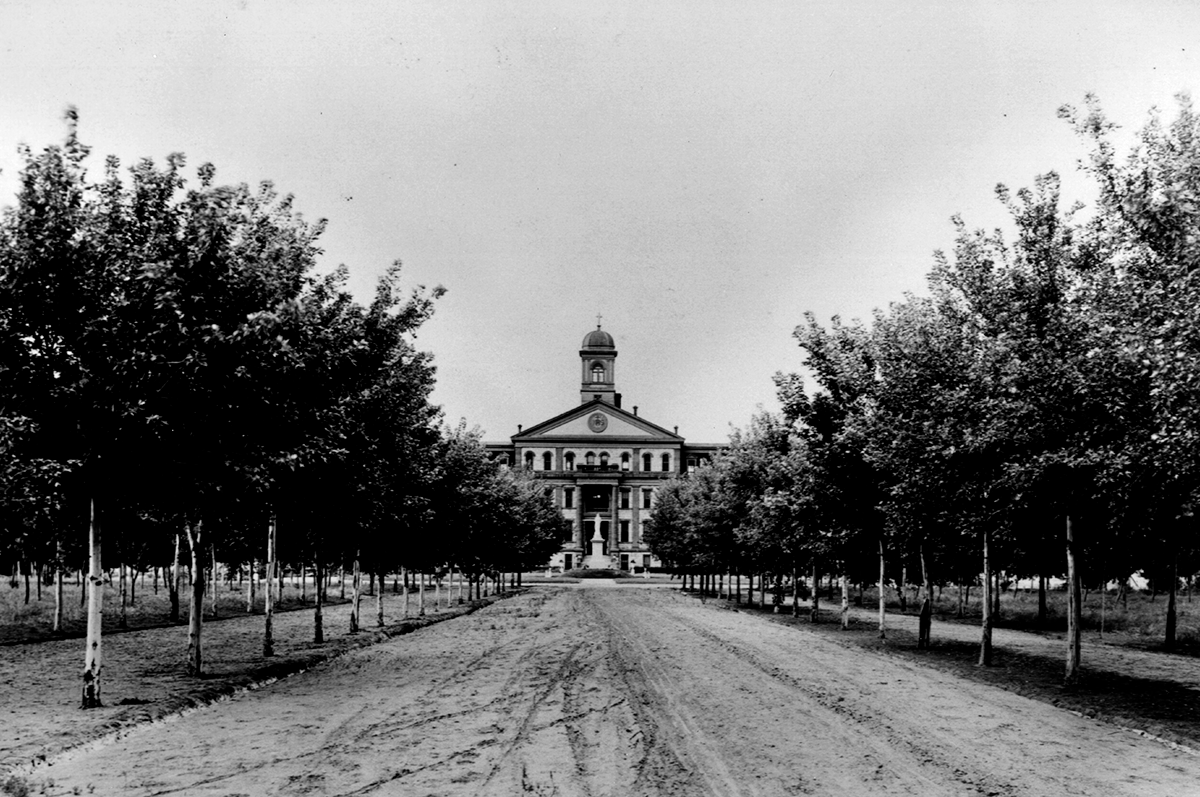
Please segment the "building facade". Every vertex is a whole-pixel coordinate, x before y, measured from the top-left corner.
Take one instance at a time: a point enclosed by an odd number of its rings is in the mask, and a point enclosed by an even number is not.
[[[581,370],[580,404],[529,429],[522,428],[507,442],[486,443],[490,456],[508,466],[524,468],[546,484],[547,491],[573,529],[549,565],[566,570],[584,567],[636,570],[660,565],[643,541],[643,528],[653,515],[658,488],[670,478],[710,462],[720,446],[713,444],[690,444],[678,435],[639,416],[635,405],[630,412],[622,407],[622,395],[616,391],[615,370],[617,351],[612,336],[598,326],[586,335],[579,351]]]

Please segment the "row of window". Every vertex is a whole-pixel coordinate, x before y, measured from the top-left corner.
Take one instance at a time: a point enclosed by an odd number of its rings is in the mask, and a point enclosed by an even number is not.
[[[563,487],[563,509],[575,509],[575,487]],[[631,509],[631,488],[619,488],[619,509]],[[648,510],[652,508],[653,488],[641,488],[641,509]]]
[[[564,470],[576,470],[576,457],[574,452],[567,452],[564,456]],[[544,452],[541,457],[542,463],[542,470],[553,470],[553,452]],[[628,472],[631,468],[631,455],[627,452],[620,456],[620,469]],[[660,458],[661,471],[669,472],[671,468],[671,454],[663,453]],[[584,456],[584,465],[589,468],[595,467],[597,463],[597,454],[589,451]],[[648,472],[652,470],[653,458],[650,453],[644,453],[642,457],[642,470]],[[526,451],[524,457],[526,470],[534,470],[535,454],[531,451]],[[603,469],[607,469],[610,464],[610,455],[606,452],[601,452],[598,459],[599,466]]]

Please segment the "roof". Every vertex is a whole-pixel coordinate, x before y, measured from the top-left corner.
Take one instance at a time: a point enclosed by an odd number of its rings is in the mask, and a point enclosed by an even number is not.
[[[590,349],[615,350],[615,343],[613,337],[608,333],[603,331],[598,324],[596,329],[589,332],[583,340],[582,349]]]

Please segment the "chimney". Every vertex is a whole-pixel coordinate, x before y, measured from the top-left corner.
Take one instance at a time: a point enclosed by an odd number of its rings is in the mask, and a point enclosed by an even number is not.
[[[633,413],[636,417],[638,414],[638,406],[634,404],[633,409]]]
[[[618,393],[614,394],[615,405],[617,408],[621,408],[622,398],[622,394]]]
[[[519,435],[522,431],[522,424],[518,424],[518,433]]]
[[[674,427],[674,432],[677,436],[679,427],[677,425],[675,426]]]

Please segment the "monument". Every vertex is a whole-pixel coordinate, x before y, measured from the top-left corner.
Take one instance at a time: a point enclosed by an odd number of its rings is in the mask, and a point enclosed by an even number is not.
[[[605,542],[601,534],[601,517],[598,513],[594,519],[594,533],[590,540],[590,554],[583,560],[583,567],[591,569],[613,569],[613,559],[604,553]]]

